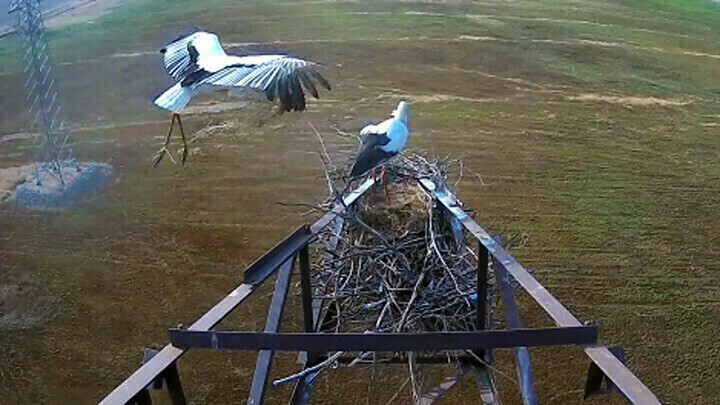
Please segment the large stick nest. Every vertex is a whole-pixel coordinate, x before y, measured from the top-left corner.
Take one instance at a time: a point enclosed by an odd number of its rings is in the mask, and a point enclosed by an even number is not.
[[[387,168],[391,204],[387,203],[380,185],[346,215],[344,231],[338,236],[329,231],[321,236],[324,246],[332,246],[335,238],[339,236],[337,246],[326,253],[322,264],[313,279],[317,290],[324,299],[325,317],[320,329],[329,332],[405,332],[474,330],[477,274],[473,252],[464,245],[458,223],[451,220],[417,184],[417,177],[429,177],[438,184],[445,184],[447,173],[445,162],[428,159],[418,154],[397,157]]]

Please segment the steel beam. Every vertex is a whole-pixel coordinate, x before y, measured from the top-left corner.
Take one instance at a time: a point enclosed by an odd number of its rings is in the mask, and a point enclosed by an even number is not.
[[[519,312],[515,298],[514,291],[508,274],[504,267],[501,263],[494,263],[494,270],[497,284],[503,304],[507,329],[518,329],[522,327]],[[538,404],[528,347],[517,347],[514,349],[516,357],[516,367],[522,395],[524,405],[534,405]]]
[[[315,332],[315,317],[313,311],[313,304],[311,278],[311,273],[309,251],[308,245],[306,246],[299,252],[299,262],[301,281],[301,286],[304,328],[305,332]]]
[[[299,228],[293,233],[282,241],[272,249],[251,265],[244,271],[244,283],[254,285],[258,285],[265,281],[270,275],[291,257],[294,257],[300,249],[308,244],[314,236],[309,226],[305,225]]]
[[[266,320],[265,332],[279,332],[283,313],[291,280],[295,262],[295,255],[284,262],[279,269],[275,287],[268,314]],[[261,350],[258,356],[255,372],[252,383],[248,401],[248,405],[256,405],[263,404],[267,382],[271,367],[274,355],[274,350]],[[301,249],[306,250],[307,246]]]
[[[584,395],[584,400],[595,395],[600,395],[609,391],[614,391],[620,393],[615,386],[599,368],[595,363],[591,362],[588,371],[588,377],[587,377]],[[624,363],[624,349],[618,345],[614,347],[610,347],[609,349],[620,361]],[[605,388],[601,387],[603,382],[605,382]]]
[[[493,384],[491,375],[488,368],[483,365],[479,365],[471,364],[466,367],[469,367],[474,377],[477,386],[480,392],[482,405],[498,405],[501,403],[498,399],[494,384]]]
[[[337,203],[330,212],[327,213],[324,217],[317,221],[310,227],[313,234],[317,234],[319,232],[332,222],[339,214],[345,211],[347,207],[351,205],[373,186],[376,182],[372,175],[369,178],[350,194],[344,198],[343,203]]]
[[[182,386],[179,374],[176,363],[174,363],[166,369],[163,374],[172,405],[186,405],[187,401]]]
[[[451,350],[475,350],[479,349],[544,346],[578,344],[589,344],[597,342],[597,325],[552,328],[458,332],[394,333],[289,333],[197,331],[181,329],[170,329],[170,340],[176,347],[191,348],[253,350],[271,349],[278,351],[432,351]]]
[[[450,190],[445,187],[439,187],[430,179],[424,178],[419,180],[420,185],[442,203],[463,225],[470,232],[487,248],[495,262],[501,263],[507,271],[559,326],[576,326],[581,325],[580,321],[574,316],[553,296],[513,257],[462,209],[461,203]],[[613,382],[622,393],[632,402],[638,404],[661,404],[657,397],[618,359],[604,346],[598,344],[583,346],[584,351],[590,358]]]
[[[177,348],[168,344],[150,360],[138,369],[100,402],[101,405],[123,405],[128,403],[164,371],[184,354],[186,350]],[[190,330],[209,330],[223,319],[257,289],[259,285],[243,283],[232,291],[201,318],[191,325]],[[351,205],[374,185],[375,181],[371,178],[364,183],[344,199],[342,203],[335,204],[334,208],[309,227],[311,234],[316,235],[335,219],[349,206]]]
[[[315,380],[314,378],[301,377],[295,385],[292,396],[289,403],[292,405],[304,405],[309,404],[314,388]],[[322,266],[328,266],[327,262],[334,260],[334,255],[332,254],[341,240],[340,235],[342,233],[344,225],[344,220],[341,216],[337,216],[332,223],[331,230],[333,234],[329,239],[328,245],[324,254]],[[305,313],[305,326],[306,332],[314,332],[320,329],[321,323],[320,315],[323,305],[324,299],[319,297],[311,300],[311,310],[310,319],[312,319],[312,324],[307,323],[308,316]],[[309,365],[313,365],[320,361],[317,354],[313,353],[301,352],[299,364],[300,363],[303,369]],[[306,293],[305,286],[303,286],[303,298],[304,312],[306,307],[305,297]],[[311,282],[307,281],[311,296],[312,298],[312,289]],[[301,278],[302,276],[302,267],[303,259],[301,250]],[[309,256],[308,258],[308,276],[309,274]]]
[[[487,293],[487,278],[489,258],[487,249],[481,244],[479,243],[477,265],[477,290],[476,288],[477,298],[476,329],[481,330],[486,329],[487,305],[488,300]]]

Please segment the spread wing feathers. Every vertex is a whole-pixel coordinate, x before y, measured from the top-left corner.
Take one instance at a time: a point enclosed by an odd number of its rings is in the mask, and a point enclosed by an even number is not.
[[[184,37],[180,37],[175,40],[159,51],[164,55],[164,64],[167,71],[170,75],[176,79],[182,78],[197,69],[197,65],[200,53],[226,56],[215,34],[202,31],[198,31]]]
[[[267,98],[272,101],[278,98],[283,111],[301,111],[305,109],[306,102],[303,87],[315,98],[319,97],[316,82],[330,91],[331,87],[327,80],[315,70],[314,64],[300,59],[284,56],[279,56],[271,60],[264,61],[256,65],[250,65],[246,63],[241,63],[230,65],[203,79],[199,84],[210,84],[219,86],[238,87],[250,87],[264,92]]]

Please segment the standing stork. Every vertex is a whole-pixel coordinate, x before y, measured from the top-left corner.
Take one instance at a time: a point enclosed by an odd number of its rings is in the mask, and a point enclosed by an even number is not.
[[[408,119],[409,109],[406,101],[401,101],[391,115],[392,117],[376,125],[368,125],[359,132],[362,138],[362,146],[350,173],[350,179],[359,177],[372,170],[373,174],[376,168],[386,163],[404,149],[410,135],[408,127]],[[385,179],[385,168],[384,165],[381,174],[388,203],[391,203]]]
[[[154,100],[155,105],[172,112],[170,127],[163,146],[158,152],[153,160],[153,167],[157,166],[168,151],[168,146],[175,121],[179,124],[183,144],[182,163],[187,159],[187,144],[179,113],[189,102],[192,97],[198,93],[220,87],[230,89],[253,90],[264,93],[269,101],[279,100],[279,111],[303,111],[306,106],[305,94],[302,87],[315,97],[320,98],[315,82],[330,90],[330,83],[315,69],[316,63],[279,54],[273,55],[231,56],[225,53],[216,35],[208,32],[198,31],[186,36],[178,38],[159,51],[164,55],[164,64],[167,71],[178,82]]]

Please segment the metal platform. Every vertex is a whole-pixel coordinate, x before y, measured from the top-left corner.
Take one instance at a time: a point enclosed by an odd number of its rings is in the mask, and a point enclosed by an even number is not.
[[[290,404],[305,404],[310,402],[314,388],[313,367],[330,360],[346,364],[356,358],[342,355],[346,351],[386,352],[445,351],[463,351],[468,354],[458,358],[459,367],[439,385],[422,396],[418,403],[432,404],[468,374],[474,375],[484,405],[499,403],[491,371],[486,366],[492,361],[494,349],[511,348],[515,351],[518,378],[524,404],[538,404],[527,347],[561,345],[580,345],[591,360],[585,392],[586,397],[600,393],[602,381],[606,381],[606,388],[619,392],[634,404],[660,404],[660,400],[623,364],[621,351],[611,350],[599,343],[597,326],[583,324],[555,298],[493,238],[464,211],[461,203],[450,190],[427,179],[418,179],[419,186],[444,209],[460,238],[463,228],[478,241],[477,314],[476,331],[411,333],[319,333],[322,298],[313,297],[309,246],[325,228],[332,226],[335,236],[343,230],[343,214],[375,185],[374,179],[369,179],[314,224],[302,226],[245,270],[245,281],[188,328],[170,330],[170,343],[160,351],[146,356],[146,362],[106,397],[100,404],[148,404],[152,402],[148,390],[166,383],[173,404],[186,404],[175,362],[190,348],[259,351],[248,402],[255,405],[263,403],[275,351],[301,351],[303,372],[298,375]],[[264,331],[215,332],[211,330],[276,271],[278,273]],[[280,323],[297,261],[300,275],[304,322],[304,333],[280,333]],[[523,329],[511,282],[513,278],[558,325],[552,328]],[[487,319],[488,265],[492,265],[505,312],[506,330],[489,330]],[[447,356],[426,356],[417,356],[417,363],[434,364],[447,363]],[[392,365],[393,357],[382,361]],[[331,243],[338,244],[337,237]]]

